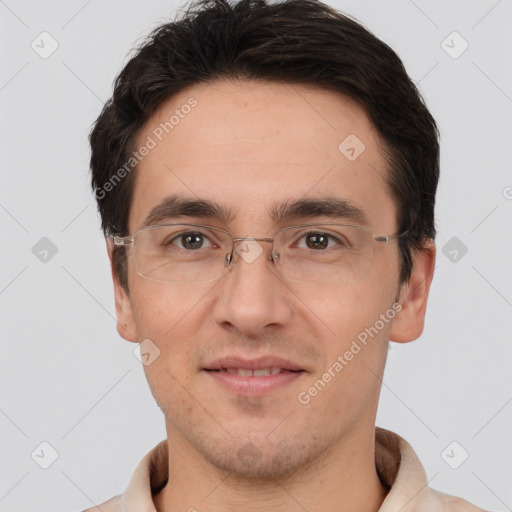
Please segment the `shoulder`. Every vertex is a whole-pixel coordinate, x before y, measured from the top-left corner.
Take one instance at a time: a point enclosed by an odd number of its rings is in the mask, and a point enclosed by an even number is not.
[[[485,510],[480,508],[461,498],[449,495],[436,490],[432,490],[433,495],[435,496],[441,505],[440,510],[443,512],[486,512]]]
[[[83,511],[84,512],[97,512],[99,509],[102,512],[123,512],[120,504],[122,495],[118,495],[101,504],[96,505]]]

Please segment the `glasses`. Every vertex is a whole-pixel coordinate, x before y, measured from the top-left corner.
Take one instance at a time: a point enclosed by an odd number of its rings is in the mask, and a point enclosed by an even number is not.
[[[272,238],[233,238],[230,233],[220,228],[198,224],[171,223],[171,224],[145,226],[135,231],[131,237],[112,236],[115,246],[131,246],[136,271],[142,278],[165,283],[202,283],[217,280],[231,269],[235,251],[247,263],[253,263],[264,251],[259,242],[271,242],[271,252],[267,259],[272,261],[284,279],[291,281],[329,283],[337,284],[358,281],[368,276],[373,265],[375,242],[386,243],[405,236],[408,232],[376,237],[369,228],[362,226],[330,223],[297,225],[283,228],[277,231]]]

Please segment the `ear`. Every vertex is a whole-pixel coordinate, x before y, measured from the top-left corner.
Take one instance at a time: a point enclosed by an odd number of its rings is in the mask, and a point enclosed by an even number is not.
[[[110,261],[111,272],[113,281],[115,298],[115,303],[117,322],[117,330],[120,336],[126,340],[132,342],[138,342],[136,326],[130,296],[120,284],[119,279],[115,270],[113,257],[114,249],[113,239],[109,237],[106,239],[108,256]]]
[[[423,331],[428,296],[434,272],[436,253],[436,248],[433,240],[427,240],[424,244],[424,249],[420,251],[414,251],[412,256],[413,262],[413,267],[411,276],[409,282],[403,285],[400,291],[399,298],[399,302],[402,308],[395,318],[390,333],[390,341],[402,343],[413,341],[419,337]]]

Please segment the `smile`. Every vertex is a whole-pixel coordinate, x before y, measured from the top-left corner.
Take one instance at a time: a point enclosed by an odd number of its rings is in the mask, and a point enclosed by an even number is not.
[[[296,372],[301,370],[291,370],[283,369],[279,367],[274,367],[259,369],[254,370],[246,368],[235,368],[231,367],[229,368],[224,368],[217,370],[208,370],[211,371],[224,372],[233,375],[237,375],[245,377],[265,377],[270,375],[274,375],[285,372],[289,372],[294,371]]]

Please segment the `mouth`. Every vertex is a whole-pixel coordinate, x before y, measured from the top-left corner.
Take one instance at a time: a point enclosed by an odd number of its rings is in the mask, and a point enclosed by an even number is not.
[[[214,361],[202,369],[216,384],[221,386],[229,391],[238,395],[255,396],[261,396],[273,392],[290,384],[308,372],[299,366],[285,359],[274,357],[265,357],[251,360],[235,357],[230,357]]]
[[[291,370],[285,369],[278,367],[273,367],[258,369],[241,368],[227,367],[229,368],[213,369],[205,369],[205,371],[216,372],[220,372],[227,373],[231,375],[238,375],[244,377],[266,377],[272,375],[276,375],[281,373],[290,372],[301,372],[305,370]]]

